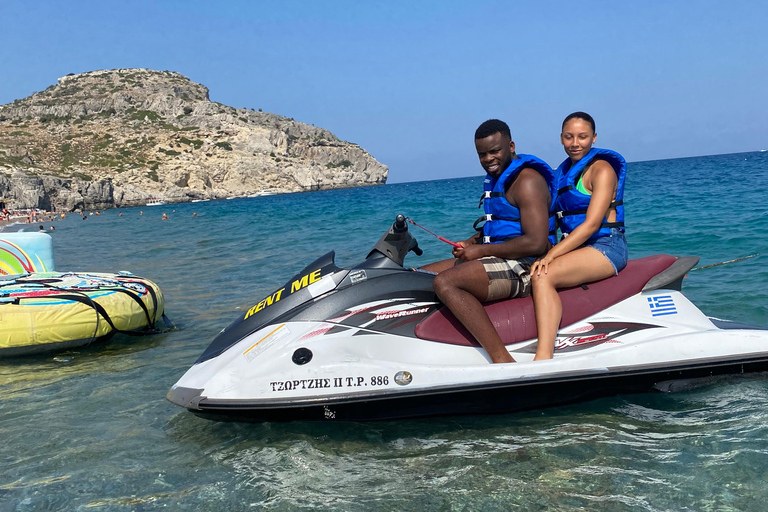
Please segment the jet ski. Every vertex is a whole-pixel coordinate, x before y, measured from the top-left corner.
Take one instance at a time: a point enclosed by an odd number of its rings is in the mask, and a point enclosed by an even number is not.
[[[438,415],[501,413],[571,403],[609,395],[657,390],[667,391],[722,375],[768,370],[768,331],[707,317],[681,293],[682,280],[699,258],[656,255],[632,260],[616,277],[560,291],[564,311],[553,360],[533,361],[537,341],[532,297],[487,303],[484,307],[516,363],[492,364],[486,352],[442,304],[432,290],[433,273],[402,266],[407,252],[422,253],[403,215],[399,216],[361,263],[349,269],[336,266],[334,251],[322,256],[257,303],[217,335],[195,363],[167,393],[168,401],[211,419],[257,421],[315,420],[382,420]]]

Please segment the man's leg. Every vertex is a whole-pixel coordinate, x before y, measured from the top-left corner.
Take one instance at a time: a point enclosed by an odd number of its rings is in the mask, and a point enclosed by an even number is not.
[[[423,270],[434,272],[438,274],[455,266],[457,260],[454,258],[442,260],[425,265],[418,269]]]
[[[488,295],[489,279],[484,267],[480,261],[474,260],[456,266],[438,274],[435,278],[433,285],[435,291],[441,300],[484,348],[488,353],[493,363],[508,363],[514,361],[504,345],[483,307],[480,301],[485,301]]]

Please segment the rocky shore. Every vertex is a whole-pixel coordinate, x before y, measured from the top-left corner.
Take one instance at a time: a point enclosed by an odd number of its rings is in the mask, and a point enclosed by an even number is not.
[[[140,69],[116,69],[63,76],[55,86],[0,107],[0,198],[13,208],[38,208],[54,212],[144,205],[152,198],[172,202],[386,184],[388,169],[358,145],[343,141],[327,130],[259,110],[231,107],[210,101],[208,89],[178,73]]]

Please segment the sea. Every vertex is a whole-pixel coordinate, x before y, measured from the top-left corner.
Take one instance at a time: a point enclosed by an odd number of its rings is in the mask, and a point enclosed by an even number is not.
[[[320,255],[335,249],[337,264],[349,266],[359,262],[400,212],[447,239],[464,239],[471,233],[483,180],[480,167],[474,177],[350,189],[110,210],[43,223],[53,238],[57,270],[114,272],[125,269],[156,282],[164,292],[167,313],[176,330],[148,337],[117,336],[107,342],[58,353],[0,361],[0,511],[189,511],[302,510],[377,511],[765,511],[768,504],[768,374],[730,376],[699,388],[679,392],[623,395],[581,403],[514,414],[445,417],[369,423],[337,422],[229,423],[204,420],[164,400],[167,392],[223,328]],[[684,280],[683,290],[707,315],[768,328],[768,152],[746,153],[630,163],[625,198],[630,258],[659,253],[700,256],[699,267]],[[423,256],[408,255],[406,265],[417,266],[450,256],[450,246],[416,229]]]

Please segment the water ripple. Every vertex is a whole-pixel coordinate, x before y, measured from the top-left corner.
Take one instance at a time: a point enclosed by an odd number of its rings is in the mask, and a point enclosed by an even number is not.
[[[353,264],[399,212],[448,238],[465,238],[476,212],[479,177],[462,179],[173,206],[169,221],[161,221],[162,209],[123,209],[123,217],[110,210],[85,222],[73,216],[57,224],[54,239],[58,269],[94,271],[130,270],[156,281],[164,292],[168,314],[180,329],[162,335],[137,339],[117,336],[108,343],[49,356],[0,362],[0,466],[0,510],[151,511],[159,509],[189,511],[251,510],[430,511],[763,511],[768,500],[768,378],[764,375],[715,379],[707,386],[675,393],[631,395],[513,415],[442,418],[401,422],[249,424],[219,423],[201,419],[164,401],[166,391],[195,360],[219,330],[321,254],[335,249],[339,265]],[[700,255],[702,266],[759,252],[752,260],[691,272],[683,289],[707,314],[768,327],[768,242],[757,229],[768,214],[763,197],[768,175],[768,153],[631,163],[627,194],[628,236],[633,257],[660,252]],[[414,265],[449,256],[450,247],[426,235],[417,235],[426,256],[408,260]],[[712,189],[718,190],[718,208],[710,208]],[[690,188],[690,176],[696,174],[698,187]]]

